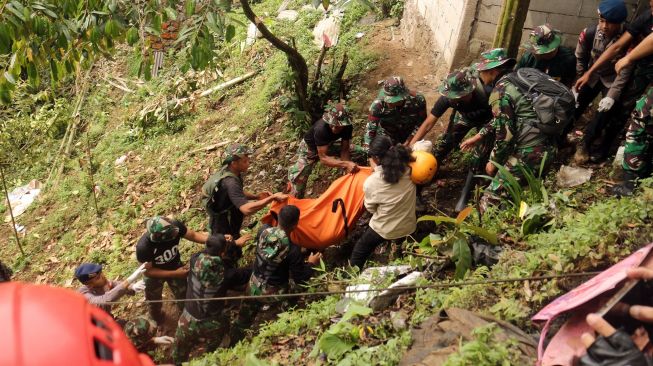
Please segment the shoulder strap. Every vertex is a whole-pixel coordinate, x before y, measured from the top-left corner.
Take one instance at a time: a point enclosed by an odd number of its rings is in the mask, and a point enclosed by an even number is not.
[[[592,50],[597,30],[597,25],[594,25],[587,28],[586,29],[584,42],[585,40],[585,47],[590,51]]]

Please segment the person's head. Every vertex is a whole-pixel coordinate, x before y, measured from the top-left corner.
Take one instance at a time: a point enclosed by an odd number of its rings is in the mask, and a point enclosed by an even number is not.
[[[280,211],[278,215],[278,220],[279,226],[288,233],[292,232],[298,224],[300,213],[299,207],[292,205],[285,205]]]
[[[334,134],[340,133],[346,126],[350,126],[352,123],[351,118],[351,114],[349,110],[344,103],[335,103],[329,102],[326,106],[322,119],[330,128]]]
[[[84,263],[75,270],[75,278],[79,280],[83,284],[89,287],[94,288],[102,288],[106,285],[108,281],[102,272],[102,267],[100,264],[92,263]]]
[[[615,36],[621,29],[622,23],[626,20],[628,13],[626,5],[623,0],[602,0],[599,4],[598,8],[599,20],[598,28],[609,37]]]
[[[145,317],[140,316],[135,319],[129,321],[125,324],[124,329],[125,334],[129,337],[136,349],[139,350],[149,342],[156,334],[156,324],[152,321]]]
[[[477,71],[482,82],[486,85],[490,85],[494,83],[497,77],[507,70],[512,68],[517,61],[513,58],[509,58],[505,49],[501,48],[496,48],[483,52],[481,55],[481,60],[474,66]]]
[[[11,281],[11,278],[13,274],[12,270],[10,268],[0,261],[0,283],[5,282]]]
[[[438,89],[438,91],[454,105],[464,103],[471,101],[476,84],[476,80],[466,68],[461,70],[457,70],[449,74],[442,83]]]
[[[559,31],[554,29],[551,25],[546,24],[535,27],[531,32],[527,42],[522,45],[525,50],[531,52],[536,59],[542,59],[544,60],[553,58],[557,53],[562,40]]]
[[[235,143],[228,146],[227,147],[224,152],[223,165],[227,165],[229,169],[239,174],[247,171],[250,165],[250,160],[249,155],[252,155],[252,150],[248,146],[241,144]]]
[[[209,236],[206,242],[206,248],[205,250],[206,254],[213,256],[222,256],[226,250],[227,242],[223,234],[213,234]]]
[[[406,86],[402,77],[398,76],[393,76],[381,82],[382,87],[378,95],[378,98],[383,100],[389,108],[395,108],[401,106],[405,103],[405,99],[409,96],[409,92]]]
[[[387,182],[391,184],[397,183],[408,167],[411,157],[410,149],[401,144],[393,145],[392,140],[387,136],[381,135],[378,136],[370,143],[369,152],[370,157],[378,164],[382,167],[382,178]]]
[[[176,225],[172,225],[172,220],[161,216],[155,216],[147,221],[146,226],[149,238],[153,243],[164,242],[169,241],[175,239],[179,236],[179,229]]]

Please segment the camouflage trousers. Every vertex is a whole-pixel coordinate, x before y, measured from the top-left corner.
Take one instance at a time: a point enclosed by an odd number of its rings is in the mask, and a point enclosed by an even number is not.
[[[542,163],[545,158],[542,174],[545,174],[554,158],[557,150],[554,143],[542,144],[536,146],[518,149],[517,153],[509,157],[503,166],[523,185],[524,176],[520,167],[528,168],[537,178]],[[505,190],[506,178],[498,171],[487,188],[483,198],[486,202],[496,200],[501,196],[506,194]]]
[[[175,333],[175,344],[172,351],[173,360],[177,364],[188,361],[189,355],[200,340],[205,342],[206,352],[213,352],[219,347],[228,325],[227,319],[208,319],[200,320],[195,318],[186,311],[184,311],[179,319],[178,326]]]
[[[288,179],[290,186],[290,194],[298,198],[303,198],[309,178],[313,169],[319,160],[317,153],[311,151],[305,141],[302,139],[295,157],[295,162],[288,170]],[[329,145],[328,151],[328,155],[333,156],[339,155],[341,150],[341,144],[337,142]],[[361,154],[362,148],[356,145],[351,145],[351,154]]]
[[[653,154],[653,119],[651,113],[653,106],[653,86],[651,86],[637,102],[628,124],[625,143],[623,166],[624,171],[633,175],[642,178],[646,177],[650,172]]]
[[[230,346],[234,346],[236,343],[244,338],[245,331],[251,327],[258,313],[264,304],[278,303],[282,301],[282,298],[271,297],[254,300],[245,300],[241,302],[237,319],[233,323],[230,333]],[[267,286],[260,281],[256,276],[252,275],[245,293],[246,296],[256,296],[263,295],[282,294],[287,292],[286,288]]]
[[[474,123],[463,118],[459,113],[454,111],[451,115],[446,132],[442,134],[435,144],[434,150],[434,154],[439,164],[448,156],[450,152],[458,147],[465,137],[473,128],[479,129],[484,125],[481,123]],[[478,144],[477,144],[473,152],[472,160],[472,164],[478,174],[488,160],[494,141],[489,136]]]
[[[613,107],[614,111],[611,110],[608,125],[619,127],[619,132],[620,132],[636,106],[638,100],[645,94],[649,84],[653,83],[653,67],[650,67],[646,64],[638,64],[635,67],[629,81],[624,88],[619,102]]]
[[[186,295],[187,281],[186,279],[168,278],[158,278],[144,277],[145,287],[145,296],[146,300],[162,300],[162,295],[164,283],[167,283],[175,298],[176,299],[185,299]],[[149,311],[150,315],[154,320],[158,321],[163,318],[162,307],[162,303],[148,303]],[[184,302],[178,302],[177,305],[181,311],[184,307]]]

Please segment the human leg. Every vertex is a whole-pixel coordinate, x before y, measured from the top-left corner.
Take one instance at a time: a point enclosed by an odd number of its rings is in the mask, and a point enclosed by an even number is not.
[[[365,263],[376,247],[381,244],[386,240],[378,234],[371,228],[368,227],[366,231],[356,243],[354,246],[349,262],[352,267],[357,266],[361,271]]]
[[[162,293],[163,289],[164,281],[158,278],[144,277],[145,287],[145,299],[149,301],[162,299]],[[162,304],[159,302],[148,302],[148,308],[150,317],[158,323],[162,322],[164,318],[164,315],[162,311]]]

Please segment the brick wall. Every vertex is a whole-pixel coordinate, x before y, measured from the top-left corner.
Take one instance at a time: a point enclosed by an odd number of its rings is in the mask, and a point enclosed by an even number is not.
[[[428,46],[433,50],[433,55],[443,62],[449,69],[469,64],[476,59],[480,52],[490,48],[496,31],[497,23],[500,17],[503,0],[406,0],[406,4],[401,28],[404,41],[408,46],[424,48]],[[563,33],[563,44],[575,47],[579,33],[585,27],[596,22],[598,17],[596,9],[600,0],[531,0],[522,37],[523,42],[533,27],[546,23],[551,24]],[[648,0],[624,0],[629,8],[629,21],[638,13],[648,8]]]
[[[598,21],[597,11],[599,0],[531,0],[529,11],[524,26],[522,40],[524,41],[533,27],[549,22],[555,28],[563,32],[563,44],[574,47],[583,28]],[[491,43],[495,34],[496,26],[501,13],[502,0],[479,0],[475,26],[471,33],[473,39]],[[639,3],[648,2],[639,0],[625,0],[629,10],[629,19],[633,18]]]

